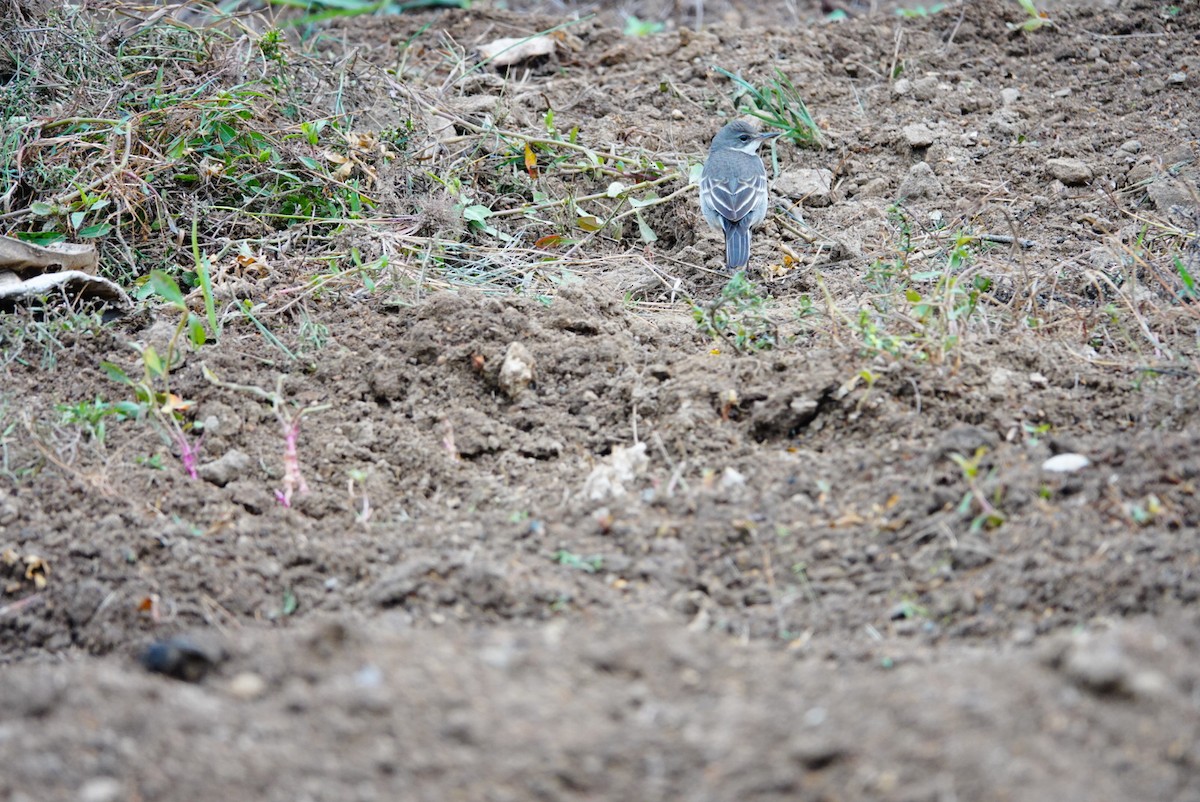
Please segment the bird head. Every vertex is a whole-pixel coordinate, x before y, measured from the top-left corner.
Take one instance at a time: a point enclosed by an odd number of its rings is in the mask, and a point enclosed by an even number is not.
[[[751,124],[742,120],[736,120],[724,126],[713,139],[711,150],[735,150],[754,154],[764,141],[779,136],[781,132],[760,132]]]

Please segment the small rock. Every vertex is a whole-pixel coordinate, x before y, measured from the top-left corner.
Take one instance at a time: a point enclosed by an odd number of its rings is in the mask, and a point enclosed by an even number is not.
[[[746,479],[744,475],[732,467],[726,467],[723,472],[719,482],[720,489],[724,491],[729,491],[736,488],[744,487],[746,483]]]
[[[911,167],[900,185],[898,193],[901,198],[911,199],[936,196],[942,194],[942,186],[928,164],[924,162],[918,162]]]
[[[997,445],[998,439],[993,432],[976,426],[962,424],[956,425],[942,433],[931,454],[937,458],[941,458],[953,453],[969,456],[973,454],[980,448],[992,449]]]
[[[902,133],[909,146],[915,149],[927,148],[933,144],[935,140],[933,132],[927,126],[922,123],[915,123],[906,126],[902,129]]]
[[[1172,206],[1190,206],[1192,202],[1192,194],[1179,182],[1164,176],[1149,184],[1146,188],[1148,198],[1159,212],[1168,212]]]
[[[1034,372],[1029,374],[1028,379],[1031,384],[1035,386],[1042,387],[1048,386],[1048,378],[1039,372]]]
[[[1056,158],[1046,161],[1046,168],[1052,176],[1067,186],[1079,186],[1091,181],[1093,177],[1092,169],[1085,163],[1077,159],[1067,158]]]
[[[892,93],[897,96],[904,96],[910,94],[912,91],[912,82],[905,78],[901,78],[892,85]]]
[[[1012,371],[1003,367],[996,367],[992,372],[988,380],[988,388],[993,398],[1003,398],[1009,395],[1010,388],[1016,383],[1016,374]]]
[[[1170,74],[1167,79],[1167,82],[1171,84],[1184,84],[1187,80],[1187,72],[1178,71]]]
[[[154,642],[141,654],[141,663],[149,671],[163,674],[186,682],[200,682],[209,671],[225,658],[225,652],[216,642],[209,642],[208,638],[179,635]]]
[[[232,449],[216,460],[199,467],[198,473],[201,478],[217,486],[222,487],[239,478],[253,468],[253,460],[246,454],[236,449]]]
[[[1138,154],[1142,149],[1142,144],[1139,140],[1131,139],[1121,144],[1118,150],[1131,154]]]
[[[1102,54],[1100,48],[1097,46],[1092,46],[1087,52],[1087,58],[1092,61],[1094,61],[1100,58]]]
[[[15,499],[6,499],[0,503],[0,526],[6,526],[16,521],[19,515],[19,511]]]
[[[882,197],[887,197],[890,193],[890,183],[885,179],[881,177],[877,177],[869,180],[860,187],[858,192],[858,196],[863,198]]]
[[[787,197],[801,201],[807,206],[817,207],[828,206],[832,201],[831,191],[833,176],[831,171],[824,169],[791,169],[783,172],[773,183],[774,189]]]
[[[1005,107],[1009,107],[1015,104],[1019,99],[1021,95],[1020,91],[1015,88],[1005,88],[1000,91],[1001,104]]]
[[[936,77],[931,76],[916,80],[912,86],[913,94],[918,100],[927,101],[934,99],[937,95],[939,88],[939,81]]]
[[[231,679],[228,686],[228,690],[231,695],[239,700],[248,701],[258,698],[265,692],[267,685],[265,680],[259,675],[253,672],[242,672]]]
[[[585,498],[595,501],[601,501],[609,497],[618,498],[624,496],[628,491],[626,485],[630,484],[645,473],[649,463],[644,441],[629,447],[615,446],[606,460],[594,468],[585,481],[582,493]]]
[[[510,399],[514,399],[522,393],[533,381],[535,376],[535,363],[534,359],[526,347],[518,342],[512,342],[508,347],[499,373],[498,382],[501,389]]]
[[[1114,632],[1098,635],[1087,634],[1071,638],[1051,660],[1051,665],[1057,668],[1070,680],[1078,686],[1100,696],[1132,697],[1134,693],[1132,678],[1137,671]]]
[[[122,784],[118,779],[111,777],[94,777],[84,782],[79,791],[78,796],[79,802],[115,802],[122,797],[124,789]]]
[[[1089,465],[1090,461],[1086,456],[1076,453],[1062,453],[1045,460],[1041,466],[1043,471],[1058,473],[1069,473],[1081,470]]]

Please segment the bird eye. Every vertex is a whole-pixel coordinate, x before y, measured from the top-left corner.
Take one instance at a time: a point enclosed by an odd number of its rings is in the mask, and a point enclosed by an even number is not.
[[[749,139],[748,135],[744,134],[740,135],[740,140],[744,142],[749,140]]]

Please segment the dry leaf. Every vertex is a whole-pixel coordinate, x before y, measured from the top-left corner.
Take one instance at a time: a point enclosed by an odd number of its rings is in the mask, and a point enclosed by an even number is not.
[[[526,170],[532,179],[536,180],[539,176],[537,165],[537,157],[530,144],[526,142],[524,148],[524,162]]]
[[[49,570],[49,566],[47,562],[41,558],[35,555],[28,555],[23,559],[26,565],[25,578],[34,582],[35,586],[38,590],[44,589],[47,585]]]

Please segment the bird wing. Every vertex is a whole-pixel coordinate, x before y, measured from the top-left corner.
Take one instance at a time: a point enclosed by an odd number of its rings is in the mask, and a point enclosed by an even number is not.
[[[767,180],[764,173],[748,178],[719,181],[708,178],[701,178],[702,191],[706,194],[714,209],[724,218],[733,222],[740,221],[752,212],[757,202],[767,192]]]

